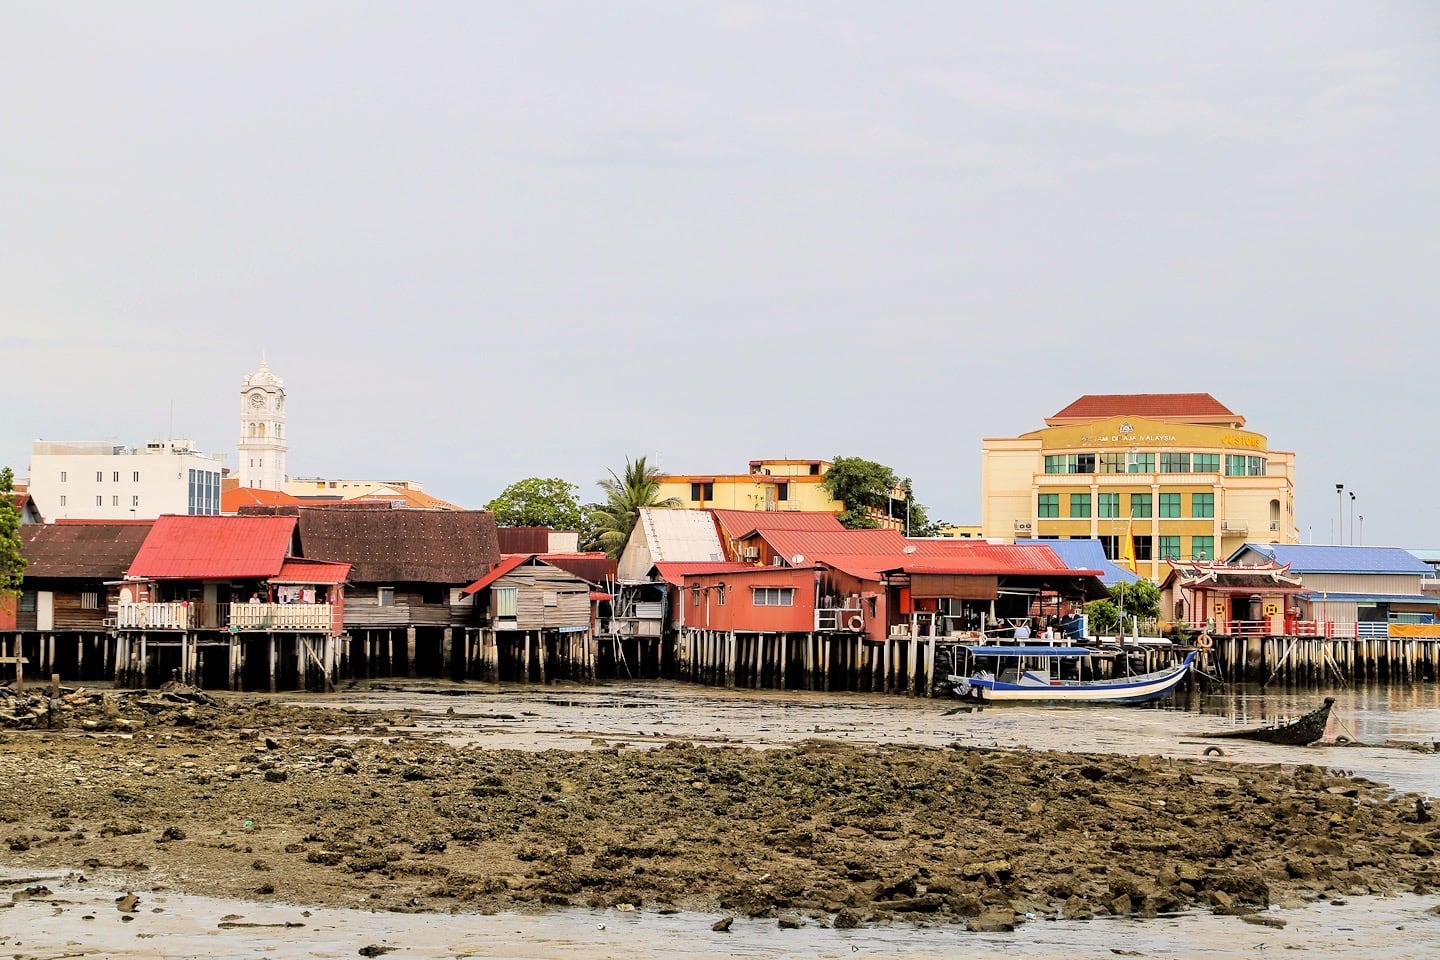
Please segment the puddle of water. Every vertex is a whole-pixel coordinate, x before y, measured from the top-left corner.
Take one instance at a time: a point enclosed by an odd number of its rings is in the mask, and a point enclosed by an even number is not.
[[[571,910],[539,915],[458,913],[445,915],[395,914],[232,901],[144,890],[130,921],[115,906],[125,891],[56,874],[29,880],[53,891],[42,899],[21,899],[0,914],[0,956],[47,958],[72,957],[278,957],[353,958],[363,946],[393,947],[390,956],[432,958],[586,958],[717,960],[728,957],[777,958],[911,958],[1020,955],[1037,960],[1070,960],[1131,950],[1150,957],[1250,958],[1272,950],[1339,958],[1405,958],[1431,956],[1440,937],[1440,918],[1426,913],[1432,902],[1423,897],[1361,898],[1339,906],[1321,902],[1302,909],[1269,912],[1266,918],[1285,922],[1282,929],[1254,925],[1238,918],[1199,914],[1149,920],[1033,921],[1008,934],[977,934],[950,927],[883,927],[839,931],[812,925],[781,931],[774,920],[736,919],[729,933],[712,932],[713,915]]]
[[[1239,687],[1153,708],[1062,705],[1044,706],[1009,705],[946,715],[955,702],[878,695],[712,689],[668,682],[565,690],[466,684],[473,705],[491,716],[444,713],[447,702],[420,690],[356,691],[336,696],[298,698],[292,702],[334,707],[367,707],[407,711],[418,729],[456,745],[519,749],[593,749],[596,741],[632,747],[654,746],[672,739],[763,748],[782,746],[813,738],[852,743],[962,744],[972,746],[1154,755],[1202,759],[1204,749],[1218,742],[1197,740],[1197,734],[1268,723],[1308,712],[1327,694],[1337,696],[1335,711],[1340,730],[1360,742],[1350,746],[1282,747],[1243,741],[1218,741],[1225,754],[1213,762],[1311,763],[1338,768],[1394,786],[1399,791],[1440,796],[1440,764],[1434,756],[1372,745],[1392,741],[1432,742],[1440,740],[1440,688],[1425,685],[1296,693]]]

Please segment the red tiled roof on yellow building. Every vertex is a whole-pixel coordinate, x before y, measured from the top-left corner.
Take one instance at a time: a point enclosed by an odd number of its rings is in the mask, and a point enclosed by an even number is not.
[[[421,509],[459,511],[463,508],[420,491],[407,488],[385,486],[351,499],[346,502],[386,502],[412,509]]]
[[[221,499],[221,514],[237,514],[242,507],[263,506],[295,506],[305,502],[281,491],[236,486],[222,490]]]
[[[1244,425],[1244,418],[1230,410],[1208,393],[1178,393],[1174,394],[1124,394],[1084,395],[1044,421],[1049,427],[1094,421],[1116,416],[1130,416],[1197,424],[1221,424],[1239,427]]]

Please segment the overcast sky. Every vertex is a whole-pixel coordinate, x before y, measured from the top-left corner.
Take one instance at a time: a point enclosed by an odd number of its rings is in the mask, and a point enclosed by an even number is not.
[[[1024,433],[1083,393],[1208,391],[1297,459],[1301,539],[1331,542],[1338,481],[1356,491],[1365,542],[1440,547],[1437,311],[1440,278],[1440,6],[1418,3],[1057,4],[931,3],[19,3],[0,3],[0,395],[0,461],[25,476],[33,439],[109,439],[139,445],[170,430],[235,463],[241,381],[264,353],[288,389],[291,476],[414,478],[442,498],[477,508],[515,478],[562,475],[595,497],[594,480],[642,453],[674,472],[742,472],[749,458],[861,456],[893,465],[941,519],[978,523],[981,438]]]

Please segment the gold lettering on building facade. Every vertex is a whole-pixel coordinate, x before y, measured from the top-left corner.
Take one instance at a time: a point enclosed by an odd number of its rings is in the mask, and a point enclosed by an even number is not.
[[[1261,438],[1235,434],[1225,435],[1222,441],[1223,446],[1229,446],[1244,447],[1256,449],[1263,449],[1264,445]]]
[[[1082,437],[1079,445],[1115,443],[1136,444],[1144,443],[1153,444],[1174,443],[1177,439],[1175,435],[1153,435],[1120,434],[1104,436]]]

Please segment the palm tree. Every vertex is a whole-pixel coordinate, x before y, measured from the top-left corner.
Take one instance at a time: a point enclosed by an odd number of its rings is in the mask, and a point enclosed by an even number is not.
[[[623,476],[610,469],[609,476],[598,483],[606,498],[606,502],[596,506],[591,516],[595,543],[614,559],[619,557],[638,518],[640,509],[648,507],[681,507],[681,502],[675,497],[659,500],[659,470],[648,465],[643,456],[632,461],[627,458]]]

